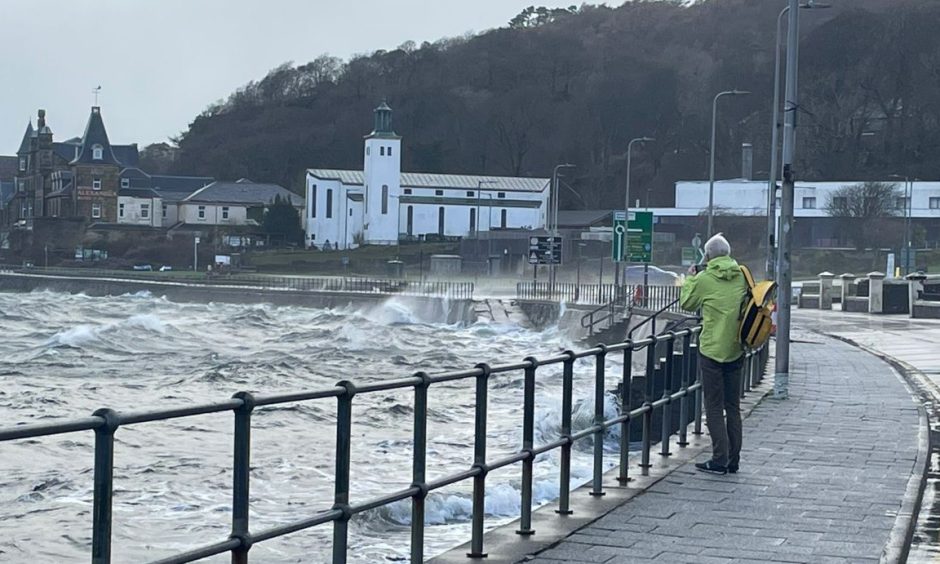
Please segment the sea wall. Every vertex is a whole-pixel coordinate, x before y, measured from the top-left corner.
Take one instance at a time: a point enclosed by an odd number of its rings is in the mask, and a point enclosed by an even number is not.
[[[44,290],[71,293],[80,293],[91,296],[102,297],[130,294],[144,291],[178,302],[267,303],[275,305],[320,308],[340,308],[350,305],[373,304],[395,297],[407,301],[422,318],[447,323],[456,323],[475,319],[472,300],[460,300],[438,297],[359,292],[322,292],[257,288],[242,286],[206,285],[156,281],[38,275],[11,273],[0,273],[0,291],[12,291],[25,292]]]

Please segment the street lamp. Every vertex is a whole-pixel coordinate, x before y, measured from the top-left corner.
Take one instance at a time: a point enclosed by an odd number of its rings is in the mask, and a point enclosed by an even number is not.
[[[717,103],[719,98],[723,96],[729,95],[733,96],[750,94],[750,91],[733,90],[720,92],[713,98],[710,156],[709,195],[707,230],[707,238],[712,237],[713,211],[715,164],[716,125]]]
[[[767,278],[775,279],[775,265],[776,261],[775,252],[777,222],[776,217],[776,186],[778,163],[778,138],[781,125],[779,121],[780,93],[780,80],[781,52],[780,47],[783,16],[789,12],[790,7],[786,6],[780,12],[777,19],[775,50],[774,85],[774,96],[772,118],[772,135],[770,168],[768,180],[768,240]],[[811,1],[799,5],[801,9],[819,9],[830,8],[830,4],[818,3]]]
[[[645,137],[634,138],[628,143],[627,158],[626,185],[625,190],[625,201],[624,210],[627,229],[621,246],[621,250],[627,258],[627,263],[629,259],[629,254],[626,250],[629,234],[629,216],[631,180],[632,158],[632,148],[635,143],[643,143],[656,141],[654,138],[643,136]],[[615,277],[614,284],[619,289],[620,284],[619,279],[620,277],[621,265],[616,263],[617,262],[623,262],[623,254],[621,260],[615,262]]]
[[[478,240],[479,237],[480,227],[480,213],[481,191],[483,185],[494,185],[498,182],[494,180],[479,180],[477,183],[477,204],[476,215],[475,219],[474,226],[475,235]]]
[[[565,164],[559,164],[554,167],[552,177],[551,194],[554,198],[550,198],[552,205],[551,209],[553,217],[551,222],[550,241],[549,247],[550,249],[550,257],[554,257],[555,240],[558,235],[558,217],[560,194],[558,183],[559,170],[565,168],[575,168],[575,165],[567,163]],[[550,260],[550,295],[553,295],[555,278],[555,267],[554,260]]]
[[[912,199],[913,193],[913,181],[908,175],[903,175],[891,174],[890,178],[904,179],[904,197],[905,201],[904,212],[905,216],[904,229],[904,237],[901,247],[903,254],[904,263],[903,268],[903,275],[910,274],[911,252],[912,243],[911,236]]]

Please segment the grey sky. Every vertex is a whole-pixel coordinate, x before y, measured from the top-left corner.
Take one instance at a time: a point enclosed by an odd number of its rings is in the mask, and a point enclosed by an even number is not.
[[[43,107],[57,141],[82,134],[93,99],[92,88],[102,85],[100,102],[111,142],[149,144],[179,133],[210,103],[226,96],[249,80],[261,78],[268,70],[290,59],[300,65],[325,52],[347,59],[352,54],[396,47],[407,40],[423,42],[501,26],[534,0],[31,0],[27,2],[0,0],[0,75],[3,81],[3,94],[0,98],[0,154],[15,154],[28,119]],[[548,1],[536,3],[555,6],[572,3]]]

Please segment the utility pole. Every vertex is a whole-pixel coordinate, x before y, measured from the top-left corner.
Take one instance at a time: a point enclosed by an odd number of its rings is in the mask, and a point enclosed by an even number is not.
[[[787,47],[785,113],[782,160],[783,168],[782,200],[781,205],[781,227],[779,237],[778,264],[778,314],[774,384],[774,398],[779,399],[787,399],[789,395],[789,375],[792,284],[791,253],[794,207],[794,196],[795,174],[793,168],[796,144],[797,112],[799,108],[797,82],[798,78],[799,30],[799,0],[789,0],[789,23]]]

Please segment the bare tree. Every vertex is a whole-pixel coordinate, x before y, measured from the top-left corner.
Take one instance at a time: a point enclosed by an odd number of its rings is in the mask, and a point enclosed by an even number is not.
[[[838,229],[842,238],[851,240],[859,249],[885,242],[884,234],[890,230],[891,223],[888,219],[897,216],[900,208],[898,202],[900,193],[897,184],[882,182],[865,182],[859,184],[843,186],[832,193],[827,197],[825,209],[830,216],[838,219]]]

